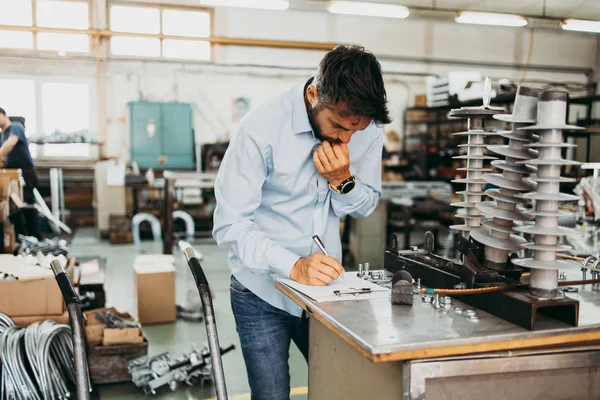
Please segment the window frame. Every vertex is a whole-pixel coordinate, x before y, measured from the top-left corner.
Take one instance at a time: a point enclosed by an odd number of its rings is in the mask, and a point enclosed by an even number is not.
[[[214,8],[199,6],[194,6],[167,4],[144,2],[136,2],[116,0],[109,0],[106,4],[106,18],[107,28],[110,32],[111,37],[139,37],[159,39],[159,43],[160,53],[158,57],[153,57],[130,55],[116,55],[111,52],[111,48],[110,39],[108,42],[108,52],[111,58],[155,60],[166,60],[180,62],[206,63],[214,61],[215,46],[209,39],[214,36]],[[110,8],[113,6],[121,6],[145,8],[153,8],[159,10],[159,34],[134,33],[118,32],[112,31],[110,16]],[[209,36],[205,38],[189,36],[171,35],[165,35],[163,32],[163,10],[173,10],[203,12],[208,14],[210,23]],[[204,42],[208,42],[210,46],[210,54],[207,60],[189,58],[172,58],[164,56],[163,47],[163,39],[188,40]]]
[[[65,53],[76,55],[92,55],[93,46],[91,30],[92,22],[92,14],[93,0],[59,0],[64,2],[81,3],[86,4],[88,12],[87,29],[65,28],[41,27],[37,25],[37,4],[38,0],[31,0],[31,9],[32,25],[28,26],[18,25],[2,25],[2,31],[17,31],[28,32],[33,35],[33,43],[31,48],[2,48],[2,50],[15,54],[36,54],[55,55],[58,51],[41,49],[38,48],[38,33],[53,33],[76,34],[84,34],[88,36],[89,48],[88,52],[69,51]]]

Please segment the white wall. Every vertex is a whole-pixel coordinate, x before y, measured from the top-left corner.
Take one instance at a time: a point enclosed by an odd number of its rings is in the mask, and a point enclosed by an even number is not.
[[[521,29],[472,26],[426,20],[398,20],[330,15],[325,13],[289,10],[284,12],[234,9],[216,9],[214,32],[216,36],[361,44],[379,56],[384,69],[390,106],[395,121],[387,128],[402,131],[402,113],[405,107],[412,104],[415,94],[424,92],[426,78],[409,75],[462,70],[476,71],[497,78],[521,79],[523,70],[497,66],[480,67],[476,63],[518,64],[525,63],[529,46],[529,30]],[[98,90],[100,106],[106,104],[106,122],[99,112],[100,133],[107,136],[105,149],[108,156],[127,157],[129,137],[127,103],[139,99],[189,102],[195,105],[194,122],[199,142],[224,140],[236,130],[231,118],[232,99],[239,96],[248,96],[255,105],[293,85],[303,83],[315,69],[324,52],[316,51],[230,46],[216,46],[214,53],[217,66],[190,63],[147,61],[109,61],[105,71],[106,91]],[[562,67],[597,68],[597,36],[549,30],[536,30],[532,64]],[[0,55],[0,76],[49,74],[80,77],[85,75],[97,83],[97,66],[95,61],[80,61],[29,59]],[[583,73],[547,72],[530,69],[526,80],[587,82]],[[449,65],[441,63],[427,63],[422,59],[449,59],[476,64],[472,65]]]

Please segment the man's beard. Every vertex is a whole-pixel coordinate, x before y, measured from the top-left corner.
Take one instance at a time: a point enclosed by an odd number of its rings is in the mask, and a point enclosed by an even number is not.
[[[307,108],[307,112],[310,124],[314,133],[315,137],[322,141],[327,140],[321,133],[321,129],[319,125],[316,121],[316,116],[320,110],[322,108],[318,106],[314,108],[309,104]]]
[[[322,130],[319,124],[316,120],[317,115],[322,109],[321,105],[313,108],[310,104],[307,109],[308,118],[312,128],[315,137],[322,141],[328,141],[333,144],[334,143],[341,143],[341,140],[337,139],[333,139],[325,136],[322,134]]]

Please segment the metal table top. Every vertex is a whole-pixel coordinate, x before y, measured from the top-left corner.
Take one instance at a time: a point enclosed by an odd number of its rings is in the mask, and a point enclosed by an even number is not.
[[[569,296],[580,301],[579,327],[575,327],[538,315],[538,326],[534,332],[518,326],[480,310],[476,310],[479,317],[479,321],[471,321],[464,315],[451,310],[446,314],[421,301],[421,295],[415,297],[413,306],[392,306],[389,299],[363,300],[321,303],[317,303],[294,290],[277,283],[279,289],[298,304],[308,309],[310,313],[342,338],[369,358],[375,361],[395,361],[403,359],[426,358],[441,354],[448,355],[456,355],[474,352],[510,350],[521,348],[527,348],[526,344],[535,347],[541,347],[540,342],[551,344],[564,344],[594,340],[600,340],[600,291],[592,289],[592,285],[579,285],[579,293],[569,293]],[[454,299],[451,306],[466,309],[474,309]],[[568,274],[568,280],[581,279],[581,273],[574,271]],[[433,354],[430,349],[444,349]]]

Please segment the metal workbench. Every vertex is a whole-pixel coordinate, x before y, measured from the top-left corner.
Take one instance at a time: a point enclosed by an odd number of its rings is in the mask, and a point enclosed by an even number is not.
[[[392,306],[389,299],[365,300],[319,303],[315,302],[289,287],[277,283],[277,287],[310,314],[309,396],[310,400],[331,399],[423,399],[450,399],[481,399],[484,387],[486,400],[503,399],[600,399],[600,292],[589,285],[578,286],[579,292],[568,295],[580,300],[579,326],[575,327],[538,316],[539,328],[532,332],[477,309],[479,321],[472,321],[452,310],[445,314],[425,303],[416,295],[413,306]],[[567,276],[571,280],[581,279],[581,273],[575,271]],[[454,299],[452,307],[471,308]]]

